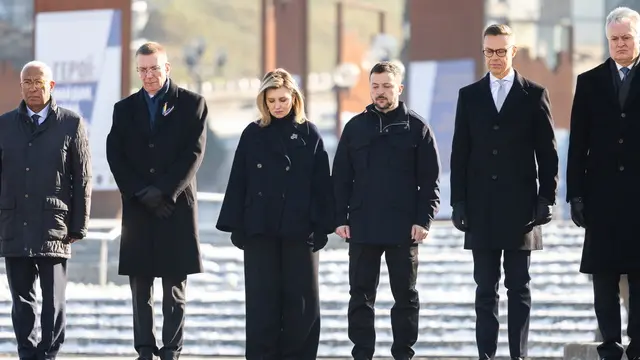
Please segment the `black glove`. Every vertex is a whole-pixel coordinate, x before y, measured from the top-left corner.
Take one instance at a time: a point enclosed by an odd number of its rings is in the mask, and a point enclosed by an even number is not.
[[[465,202],[459,202],[453,205],[452,218],[453,225],[460,231],[465,232],[469,230],[466,215],[466,206]]]
[[[571,218],[575,225],[579,227],[586,228],[586,225],[584,213],[584,204],[581,198],[575,198],[570,200],[571,214]]]
[[[232,231],[231,236],[230,236],[232,244],[236,247],[241,250],[244,250],[245,239],[245,235],[243,231]]]
[[[150,209],[154,210],[163,203],[163,194],[159,189],[154,186],[149,186],[136,193],[136,195],[141,202]]]
[[[157,206],[154,211],[154,214],[158,217],[162,219],[165,219],[170,217],[175,209],[175,205],[163,200],[160,205]]]
[[[313,252],[317,252],[325,247],[328,241],[328,236],[322,232],[320,231],[316,231],[312,233],[311,233],[308,238],[307,240],[307,244],[311,247]]]
[[[537,226],[538,225],[543,225],[549,223],[552,219],[553,212],[552,207],[552,202],[542,197],[539,197],[537,204],[534,221],[533,225]]]

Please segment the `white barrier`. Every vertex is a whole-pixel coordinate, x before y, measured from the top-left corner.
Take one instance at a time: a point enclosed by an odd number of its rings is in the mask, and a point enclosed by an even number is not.
[[[100,241],[99,266],[99,285],[104,286],[107,284],[108,276],[108,247],[110,242],[117,240],[121,233],[121,219],[90,219],[88,226],[89,230],[84,240],[89,240]],[[220,193],[198,192],[197,195],[197,200],[200,202],[222,202],[224,195]]]

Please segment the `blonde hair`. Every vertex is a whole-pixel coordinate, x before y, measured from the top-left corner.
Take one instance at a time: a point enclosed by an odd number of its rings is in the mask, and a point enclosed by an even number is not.
[[[291,74],[282,68],[278,68],[265,74],[262,80],[256,102],[257,107],[260,113],[259,125],[262,127],[268,126],[271,121],[271,116],[266,103],[266,92],[270,89],[277,89],[281,87],[284,87],[290,91],[292,96],[292,106],[295,116],[295,121],[300,124],[301,124],[307,121],[305,111],[304,100],[301,92]]]

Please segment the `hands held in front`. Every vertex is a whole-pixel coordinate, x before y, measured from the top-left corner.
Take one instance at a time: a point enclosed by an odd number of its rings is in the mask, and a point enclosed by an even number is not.
[[[549,223],[552,219],[553,211],[552,206],[552,202],[544,198],[540,197],[537,204],[534,222],[533,221],[533,225],[537,226],[538,225],[543,225]]]
[[[575,198],[570,201],[571,214],[571,218],[575,225],[579,227],[586,228],[586,223],[584,213],[584,204],[580,198]]]
[[[167,201],[160,190],[154,186],[149,186],[136,193],[136,195],[141,202],[153,213],[160,218],[165,219],[169,217],[174,212],[175,206]]]
[[[350,226],[348,225],[343,225],[336,228],[335,233],[343,239],[345,240],[350,238]]]
[[[463,202],[458,202],[453,205],[452,216],[452,220],[454,227],[460,231],[465,232],[469,230],[466,215],[466,204]]]
[[[423,241],[427,238],[428,234],[428,230],[424,227],[419,225],[413,225],[412,228],[411,235],[411,239],[414,240],[414,243],[423,243]]]
[[[427,237],[428,233],[427,229],[419,225],[413,225],[411,232],[411,239],[416,243],[422,243]],[[350,232],[350,228],[347,224],[336,228],[335,233],[343,239],[348,239],[351,237]]]

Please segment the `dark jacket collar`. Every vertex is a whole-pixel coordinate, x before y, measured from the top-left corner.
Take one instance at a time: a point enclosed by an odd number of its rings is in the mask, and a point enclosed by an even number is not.
[[[23,99],[18,106],[17,111],[21,114],[28,115],[28,112],[26,103]],[[49,109],[50,113],[52,112],[57,113],[58,106],[57,105],[55,100],[52,96],[49,103],[50,108]]]
[[[398,107],[390,112],[384,113],[378,110],[373,103],[367,106],[365,111],[368,112],[378,113],[379,115],[388,117],[390,119],[396,119],[400,117],[403,119],[408,115],[408,108],[403,101],[399,101]]]

